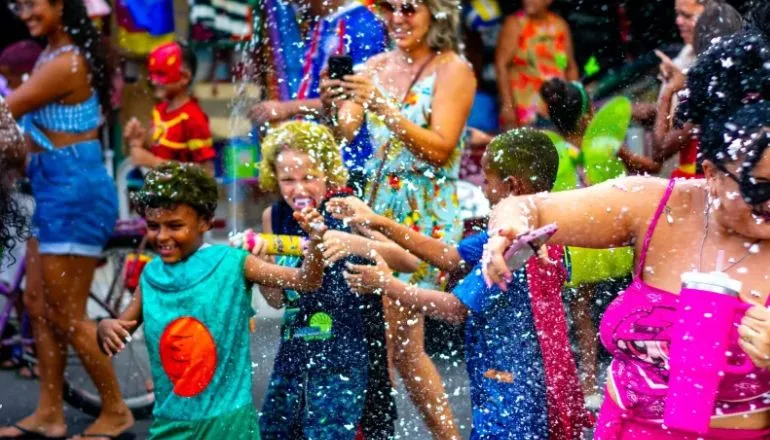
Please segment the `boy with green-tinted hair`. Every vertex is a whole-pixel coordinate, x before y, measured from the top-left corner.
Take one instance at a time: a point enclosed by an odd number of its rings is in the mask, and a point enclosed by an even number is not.
[[[258,439],[260,435],[256,410],[253,405],[248,323],[253,313],[250,296],[252,283],[273,287],[288,287],[301,291],[314,291],[322,280],[322,258],[317,248],[325,228],[319,215],[311,208],[296,214],[297,221],[308,231],[310,244],[302,268],[287,268],[268,263],[241,250],[223,246],[203,244],[203,234],[210,229],[218,197],[216,182],[201,168],[192,164],[167,163],[149,172],[136,198],[138,209],[147,222],[147,239],[159,256],[145,266],[132,304],[119,318],[100,321],[97,331],[97,343],[106,354],[113,355],[122,350],[125,342],[142,322],[155,386],[154,420],[150,428],[150,438],[189,439],[213,438],[242,439]]]

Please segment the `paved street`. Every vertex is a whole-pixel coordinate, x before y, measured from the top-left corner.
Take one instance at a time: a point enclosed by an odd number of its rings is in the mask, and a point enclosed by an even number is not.
[[[272,365],[273,358],[277,348],[280,320],[273,316],[259,318],[257,329],[252,340],[252,351],[254,367],[254,397],[257,407],[261,406]],[[38,382],[18,378],[14,372],[0,371],[0,424],[4,425],[25,416],[34,409],[38,393]],[[437,365],[443,376],[453,409],[461,427],[463,437],[467,439],[470,429],[470,405],[465,367],[458,353],[457,359],[438,359]],[[431,439],[421,420],[419,415],[407,397],[403,387],[400,383],[397,388],[398,409],[400,418],[397,423],[398,438],[423,439]],[[71,435],[80,432],[89,424],[90,418],[73,408],[67,406],[66,413]],[[145,438],[149,424],[148,420],[138,421],[134,431],[139,439]]]

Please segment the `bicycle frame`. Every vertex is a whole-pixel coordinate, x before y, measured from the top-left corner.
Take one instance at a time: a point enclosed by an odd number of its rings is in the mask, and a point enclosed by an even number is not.
[[[0,295],[6,296],[6,303],[0,313],[0,335],[2,335],[10,319],[13,310],[22,292],[21,285],[23,279],[26,272],[26,264],[27,266],[26,256],[20,260],[12,283],[9,285],[0,281]],[[30,345],[34,343],[34,339],[20,336],[22,345]],[[0,346],[6,346],[16,344],[17,340],[0,340]],[[22,322],[22,327],[25,328],[29,325],[27,316],[19,317]],[[24,331],[20,332],[23,336]]]

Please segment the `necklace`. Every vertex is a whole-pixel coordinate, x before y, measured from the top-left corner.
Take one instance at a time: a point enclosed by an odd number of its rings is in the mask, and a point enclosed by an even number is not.
[[[707,208],[705,211],[705,229],[704,236],[700,244],[699,259],[699,272],[702,272],[702,268],[704,247],[709,234],[710,227],[709,216],[712,204],[710,200],[707,203]],[[746,259],[752,254],[752,250],[762,239],[755,239],[748,247],[745,253],[737,260],[724,269],[717,267],[717,270],[726,273],[740,263]],[[717,265],[721,265],[721,257],[720,261]]]

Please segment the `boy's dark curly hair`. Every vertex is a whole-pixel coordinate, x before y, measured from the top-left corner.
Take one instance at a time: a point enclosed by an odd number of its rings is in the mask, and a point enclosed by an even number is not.
[[[212,220],[216,209],[218,198],[218,189],[215,180],[211,177],[198,165],[169,162],[158,167],[149,172],[145,178],[144,184],[140,191],[133,196],[133,200],[140,215],[145,216],[148,209],[161,208],[172,208],[182,204],[190,206],[200,215],[207,220]]]

